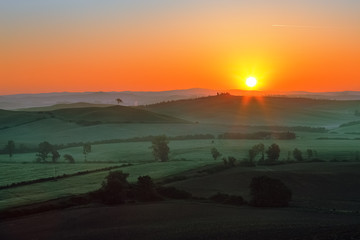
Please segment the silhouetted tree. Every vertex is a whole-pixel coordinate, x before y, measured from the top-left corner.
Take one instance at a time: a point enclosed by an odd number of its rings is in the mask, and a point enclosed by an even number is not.
[[[299,161],[303,161],[302,153],[299,149],[295,148],[293,151],[293,155],[296,160]]]
[[[164,135],[160,136],[155,137],[152,141],[152,145],[153,146],[149,147],[153,149],[153,152],[152,152],[155,158],[155,160],[158,160],[164,162],[169,160],[168,153],[169,155],[169,150],[167,137]]]
[[[229,156],[228,159],[228,166],[233,167],[235,166],[236,158],[231,156]]]
[[[260,160],[261,161],[265,160],[264,159],[264,154],[265,148],[264,144],[256,144],[258,145],[254,145],[249,151],[249,158],[250,162],[254,161],[256,156],[260,153],[262,154],[262,156]]]
[[[38,147],[38,153],[36,154],[38,163],[39,162],[46,162],[47,157],[48,159],[48,154],[53,151],[53,147],[49,142],[45,141],[41,143],[40,143]]]
[[[212,149],[211,147],[211,151],[212,157],[215,159],[213,160],[217,160],[217,158],[221,156],[221,154],[214,146]]]
[[[100,189],[102,199],[105,203],[109,204],[113,204],[124,203],[127,197],[127,191],[129,188],[129,184],[127,180],[128,174],[121,171],[113,171],[115,172],[110,172],[106,178],[106,181],[103,182],[101,190]]]
[[[75,161],[72,155],[68,154],[65,154],[64,157],[64,159],[68,161],[70,163],[75,163]]]
[[[135,186],[136,192],[135,190],[136,199],[140,200],[141,201],[150,201],[159,200],[160,198],[159,194],[157,193],[155,185],[152,180],[151,177],[147,176],[140,176]]]
[[[6,152],[4,153],[8,153],[10,158],[12,158],[12,157],[14,153],[15,148],[15,144],[13,140],[9,140],[6,146],[5,147],[4,151]]]
[[[228,164],[227,158],[225,157],[223,157],[222,160],[224,165],[227,166]]]
[[[251,199],[250,204],[254,206],[261,207],[280,207],[287,206],[292,197],[292,192],[281,180],[272,178],[265,176],[258,177],[254,177],[251,182],[250,187],[250,191]]]
[[[87,160],[87,154],[91,152],[92,148],[91,149],[91,144],[87,143],[86,142],[83,146],[83,151],[85,163]]]
[[[272,144],[268,149],[266,152],[268,158],[267,161],[272,162],[274,162],[278,160],[280,155],[280,147],[276,144]]]
[[[118,104],[123,103],[122,99],[118,98],[116,100]]]
[[[52,154],[52,162],[55,163],[60,157],[60,153],[59,155],[58,151],[53,148],[51,152]]]

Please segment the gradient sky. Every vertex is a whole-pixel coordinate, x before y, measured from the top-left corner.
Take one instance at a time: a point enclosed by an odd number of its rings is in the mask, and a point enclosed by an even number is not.
[[[96,0],[0,0],[0,94],[76,91],[152,91],[200,87],[220,90],[231,89],[246,89],[243,83],[247,76],[254,76],[260,81],[257,90],[272,91],[327,91],[360,90],[360,0],[319,0],[285,1],[255,0],[250,1],[230,0],[183,0],[179,1],[161,0]]]

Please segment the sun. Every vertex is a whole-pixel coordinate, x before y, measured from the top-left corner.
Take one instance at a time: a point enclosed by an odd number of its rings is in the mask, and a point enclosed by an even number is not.
[[[246,80],[246,85],[251,88],[255,87],[257,85],[257,81],[255,77],[248,77]]]

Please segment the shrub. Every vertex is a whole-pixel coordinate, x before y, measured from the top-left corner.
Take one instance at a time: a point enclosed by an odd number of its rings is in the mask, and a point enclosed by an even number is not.
[[[221,156],[221,154],[214,146],[211,150],[211,153],[214,160],[218,160],[216,159]]]
[[[251,182],[250,187],[250,191],[251,199],[250,204],[254,206],[261,207],[281,207],[288,206],[289,201],[291,200],[292,194],[291,190],[284,184],[281,180],[272,178],[265,176],[261,176],[259,177],[254,177]]]
[[[65,154],[64,157],[64,159],[68,161],[70,163],[75,163],[75,160],[72,155],[68,154]]]
[[[296,160],[299,161],[303,161],[302,153],[299,149],[295,148],[293,151],[293,155]]]
[[[99,191],[99,194],[101,199],[104,203],[111,204],[115,204],[124,203],[127,198],[127,194],[129,189],[129,184],[127,181],[128,174],[121,171],[113,171],[115,172],[110,172],[108,176],[106,177],[106,181],[103,182],[102,187]]]
[[[280,147],[276,144],[272,144],[268,149],[266,152],[266,153],[268,157],[267,161],[271,163],[274,162],[275,162],[279,159],[280,153]]]
[[[161,198],[159,195],[156,190],[155,185],[152,180],[151,177],[147,176],[140,176],[135,186],[135,196],[137,200],[142,201],[151,201],[160,200]]]

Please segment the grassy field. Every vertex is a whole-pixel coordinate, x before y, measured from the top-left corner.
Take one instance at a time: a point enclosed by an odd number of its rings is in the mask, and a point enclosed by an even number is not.
[[[212,160],[210,152],[211,147],[215,147],[221,152],[223,156],[232,156],[240,160],[248,157],[248,151],[254,144],[262,143],[267,147],[274,143],[280,146],[281,152],[279,160],[287,160],[289,152],[297,148],[301,150],[305,159],[307,159],[306,150],[311,149],[317,151],[317,157],[324,160],[356,160],[356,152],[359,151],[360,140],[320,140],[316,139],[317,134],[301,134],[298,139],[292,140],[238,140],[216,139],[212,143],[212,140],[184,140],[170,141],[169,145],[170,149],[170,159],[183,159],[195,161],[198,160]],[[127,143],[120,143],[92,145],[92,152],[87,155],[87,160],[91,162],[136,163],[153,161],[152,151],[150,148],[151,142],[129,142]],[[6,154],[0,155],[0,162],[6,163],[13,162],[19,163],[28,162],[34,162],[36,157],[36,153],[28,153],[24,154],[15,154],[11,160]],[[82,147],[66,148],[58,152],[62,155],[71,154],[78,164],[84,162],[84,156],[82,152]],[[62,157],[59,162],[65,161]],[[292,153],[290,158],[293,159]]]
[[[4,186],[9,184],[18,182],[34,180],[42,178],[46,178],[60,176],[64,174],[72,174],[84,171],[100,169],[112,166],[119,166],[122,164],[110,164],[106,163],[94,164],[86,164],[82,163],[78,164],[69,164],[65,163],[55,164],[48,164],[28,163],[24,164],[10,163],[2,163],[0,166],[0,172],[5,173],[0,175],[0,186]]]
[[[264,175],[274,178],[280,179],[292,190],[293,196],[292,206],[349,212],[355,212],[360,210],[360,192],[356,190],[360,187],[360,162],[338,163],[340,162],[321,162],[319,163],[299,163],[270,166],[258,166],[254,168],[237,167],[209,175],[201,175],[193,178],[189,178],[178,182],[170,183],[170,185],[190,192],[195,195],[202,197],[209,197],[219,192],[230,194],[240,195],[249,201],[250,197],[249,186],[252,178]]]
[[[54,239],[141,239],[162,240],[205,239],[209,240],[222,239],[236,240],[234,239],[253,240],[273,239],[282,240],[296,239],[300,240],[315,239],[358,239],[359,233],[360,216],[354,215],[337,214],[325,212],[304,211],[292,208],[280,209],[258,209],[246,207],[236,207],[216,204],[193,202],[177,202],[156,203],[115,206],[91,206],[79,208],[66,209],[61,211],[52,211],[2,222],[0,224],[0,236],[1,240],[26,239],[37,239],[41,240]]]
[[[0,209],[34,203],[76,194],[85,193],[100,188],[102,182],[109,172],[105,171],[80,176],[76,176],[55,181],[51,181],[7,189],[0,190]],[[208,161],[173,161],[169,162],[157,162],[141,164],[117,169],[130,174],[128,180],[131,182],[135,182],[139,176],[148,175],[155,179],[161,178],[199,167],[200,167],[213,163]],[[11,181],[12,177],[7,174],[3,181]],[[37,173],[33,173],[32,177],[39,176]],[[30,175],[24,171],[25,177]],[[72,168],[67,171],[74,171]],[[84,164],[90,166],[93,164]],[[75,166],[78,164],[74,164],[71,166]],[[8,170],[2,169],[6,172]],[[11,166],[12,169],[15,166]],[[54,169],[49,169],[50,171]]]
[[[176,101],[136,108],[123,107],[63,109],[47,112],[17,112],[1,111],[0,124],[0,146],[5,146],[8,140],[14,140],[16,145],[24,144],[35,149],[40,142],[48,141],[52,144],[60,144],[130,138],[165,134],[169,136],[176,136],[194,134],[212,134],[216,137],[227,132],[239,132],[244,133],[264,131],[263,126],[268,126],[267,131],[272,131],[272,126],[297,126],[326,127],[329,132],[296,132],[297,138],[293,140],[235,140],[223,139],[170,141],[170,161],[166,163],[154,162],[149,142],[132,142],[92,145],[92,152],[87,155],[88,163],[84,163],[83,147],[75,147],[58,150],[62,157],[57,164],[35,164],[36,153],[16,154],[11,158],[4,154],[0,155],[0,185],[89,170],[128,163],[135,164],[125,170],[130,173],[130,180],[134,182],[139,175],[147,175],[156,178],[177,174],[209,164],[222,163],[221,159],[214,161],[210,153],[211,148],[216,147],[224,157],[232,156],[240,160],[248,158],[248,150],[255,144],[262,143],[267,147],[276,142],[280,146],[281,152],[279,161],[293,160],[292,152],[296,147],[303,152],[303,157],[307,160],[306,149],[317,151],[315,157],[328,161],[358,161],[360,148],[360,140],[356,140],[360,131],[360,124],[339,127],[345,123],[358,121],[359,117],[353,113],[358,107],[360,101],[337,101],[285,98],[252,98],[225,96]],[[52,182],[41,183],[0,191],[0,209],[94,190],[99,187],[108,172],[104,171],[86,175],[67,178]],[[62,156],[69,153],[75,158],[76,164],[67,164]],[[84,126],[73,121],[99,121],[98,125]]]

